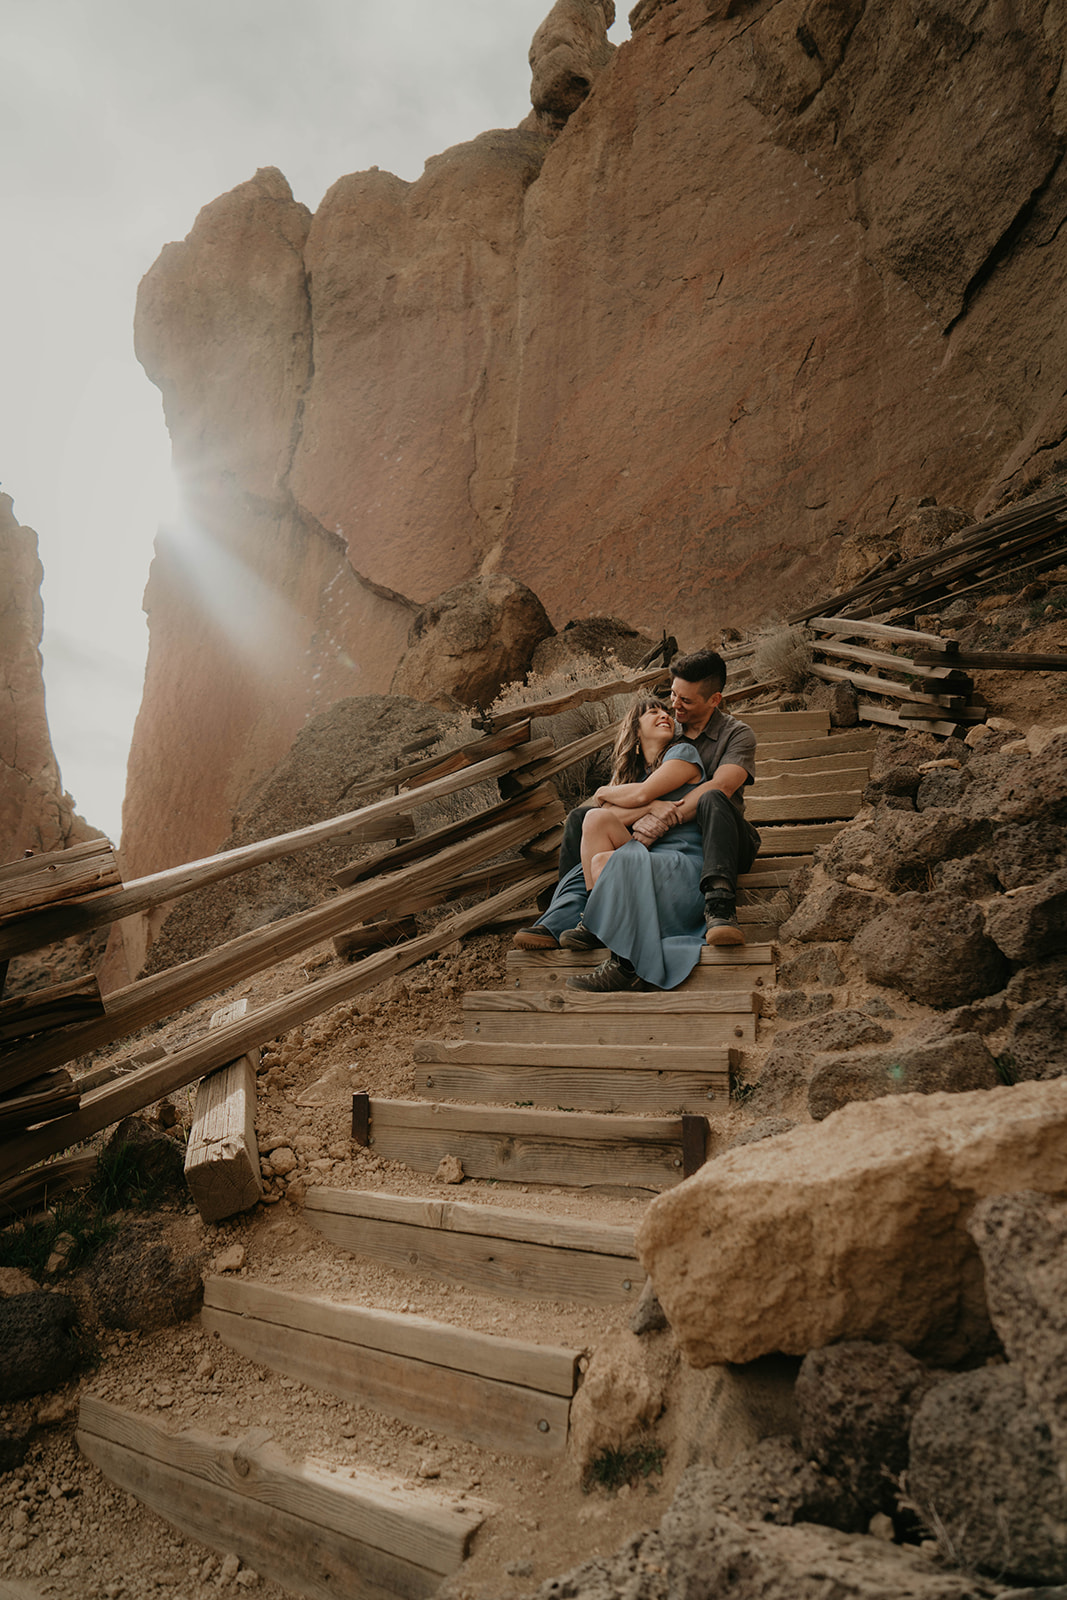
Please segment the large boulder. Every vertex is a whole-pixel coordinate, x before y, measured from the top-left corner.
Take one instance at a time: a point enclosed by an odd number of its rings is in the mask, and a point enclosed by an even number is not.
[[[1060,869],[1030,887],[1022,887],[986,906],[986,931],[997,946],[1012,962],[1029,965],[1061,952],[1067,943],[1067,869]]]
[[[902,894],[890,907],[863,927],[853,945],[867,979],[884,986],[899,989],[910,998],[926,1005],[941,1008],[960,1005],[1002,988],[1011,973],[1008,961],[984,930],[982,913],[976,905],[946,891]]]
[[[958,1374],[931,1390],[920,1404],[911,1428],[908,1491],[929,1526],[940,1526],[959,1563],[1019,1584],[1054,1585],[1067,1583],[1067,1498],[1042,1414],[1027,1397],[1022,1376],[1013,1367],[997,1366]]]
[[[393,677],[392,693],[424,701],[442,708],[489,706],[503,686],[526,675],[535,646],[555,631],[542,605],[530,589],[498,572],[474,578],[453,588],[421,608],[411,626],[407,649]]]
[[[874,917],[886,909],[886,898],[832,881],[828,886],[808,893],[780,929],[780,936],[784,941],[823,942],[845,941],[852,938]]]
[[[162,1222],[148,1217],[125,1220],[120,1233],[101,1248],[85,1273],[96,1317],[104,1326],[128,1331],[151,1332],[191,1319],[199,1310],[203,1296],[202,1273],[207,1263],[207,1252],[198,1238],[184,1221]]]
[[[908,1095],[848,1106],[819,1123],[724,1154],[651,1204],[637,1234],[637,1248],[686,1359],[696,1365],[751,1359],[772,1350],[798,1354],[840,1340],[892,1341],[927,1359],[954,1360],[990,1349],[992,1338],[976,1249],[965,1229],[966,1218],[979,1197],[1023,1187],[1055,1195],[1067,1187],[1061,1158],[1067,1131],[1067,1079],[966,1094]]]
[[[1067,1202],[1042,1194],[1028,1191],[990,1196],[977,1205],[968,1224],[982,1257],[990,1316],[1012,1364],[1022,1378],[1026,1393],[1050,1432],[1061,1479],[1067,1484]]]

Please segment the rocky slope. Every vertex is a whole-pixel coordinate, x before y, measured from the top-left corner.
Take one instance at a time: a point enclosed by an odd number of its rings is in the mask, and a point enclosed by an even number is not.
[[[148,589],[151,644],[145,700],[131,758],[126,838],[134,872],[212,848],[228,833],[235,799],[285,751],[304,719],[345,695],[386,691],[416,607],[480,572],[502,571],[532,587],[555,622],[611,608],[657,635],[664,623],[690,645],[703,641],[712,587],[719,619],[755,620],[830,574],[842,531],[891,527],[901,500],[930,494],[977,511],[1053,466],[1067,427],[1059,376],[1065,361],[1064,14],[1048,0],[1023,0],[1009,12],[963,0],[933,11],[888,0],[642,0],[632,15],[633,38],[613,53],[605,42],[611,0],[559,0],[533,44],[534,109],[521,129],[492,131],[431,159],[415,184],[376,170],[340,177],[312,217],[270,169],[205,207],[185,242],[168,245],[141,285],[137,351],[163,397],[188,516],[161,541]]]
[[[43,611],[40,588],[43,572],[37,553],[37,539],[34,529],[20,525],[14,516],[11,496],[0,495],[0,766],[0,862],[16,861],[25,851],[45,852],[64,848],[98,834],[75,811],[75,801],[63,786],[48,727],[40,649],[43,627]]]

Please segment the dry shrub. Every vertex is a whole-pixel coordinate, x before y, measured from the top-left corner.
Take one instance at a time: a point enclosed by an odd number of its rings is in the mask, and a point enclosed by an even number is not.
[[[809,673],[812,657],[811,646],[802,628],[783,624],[767,626],[758,634],[752,662],[756,682],[780,681],[785,689],[795,691],[801,689]]]

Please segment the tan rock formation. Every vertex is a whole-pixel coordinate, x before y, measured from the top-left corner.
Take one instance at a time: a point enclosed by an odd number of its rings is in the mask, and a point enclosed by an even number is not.
[[[75,811],[75,801],[63,787],[48,728],[40,649],[43,627],[43,609],[40,592],[43,569],[38,557],[36,532],[16,522],[11,496],[0,493],[0,750],[0,863],[18,859],[27,851],[47,853],[98,835]]]
[[[392,694],[405,695],[448,709],[455,706],[486,707],[497,697],[500,686],[524,678],[536,646],[554,631],[543,607],[531,590],[500,573],[479,576],[446,592],[417,613],[409,634],[408,649],[398,665],[392,686]]]
[[[226,832],[233,799],[278,757],[306,716],[342,695],[387,689],[416,606],[481,572],[504,571],[533,588],[555,620],[610,610],[657,637],[664,626],[689,645],[830,585],[841,532],[883,536],[924,497],[978,511],[1052,464],[1067,427],[1060,374],[1067,363],[1067,183],[1056,164],[1067,128],[1063,14],[1042,0],[1022,0],[1008,13],[914,15],[889,0],[845,4],[642,0],[631,42],[610,53],[604,0],[560,0],[534,42],[534,128],[491,132],[432,159],[415,184],[375,170],[340,178],[311,219],[272,171],[206,207],[185,244],[169,245],[144,282],[138,314],[138,350],[163,395],[198,540],[168,539],[148,587],[151,645],[145,705],[131,760],[127,839],[135,870],[213,846]]]
[[[696,1366],[747,1361],[774,1350],[795,1355],[842,1339],[896,1342],[936,1360],[957,1360],[984,1347],[989,1331],[980,1264],[965,1223],[977,1199],[1022,1188],[1049,1194],[1067,1192],[1062,1156],[1067,1132],[1067,1079],[964,1094],[912,1095],[847,1106],[820,1124],[728,1152],[652,1204],[637,1234],[637,1248],[686,1358]]]

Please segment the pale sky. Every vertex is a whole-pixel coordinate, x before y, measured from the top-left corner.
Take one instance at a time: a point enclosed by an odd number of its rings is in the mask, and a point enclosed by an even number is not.
[[[5,71],[0,106],[0,190],[4,231],[0,262],[0,480],[19,522],[36,529],[45,573],[45,678],[52,739],[65,782],[84,816],[118,840],[127,751],[141,692],[148,632],[140,605],[157,526],[172,514],[169,450],[160,399],[133,356],[132,323],[137,284],[165,243],[186,236],[200,207],[268,165],[281,169],[298,199],[314,210],[327,188],[343,174],[376,165],[413,181],[428,157],[492,127],[514,127],[529,111],[528,43],[553,0],[302,0],[298,6],[277,0],[0,0]],[[622,7],[610,36],[618,44],[630,34]]]

